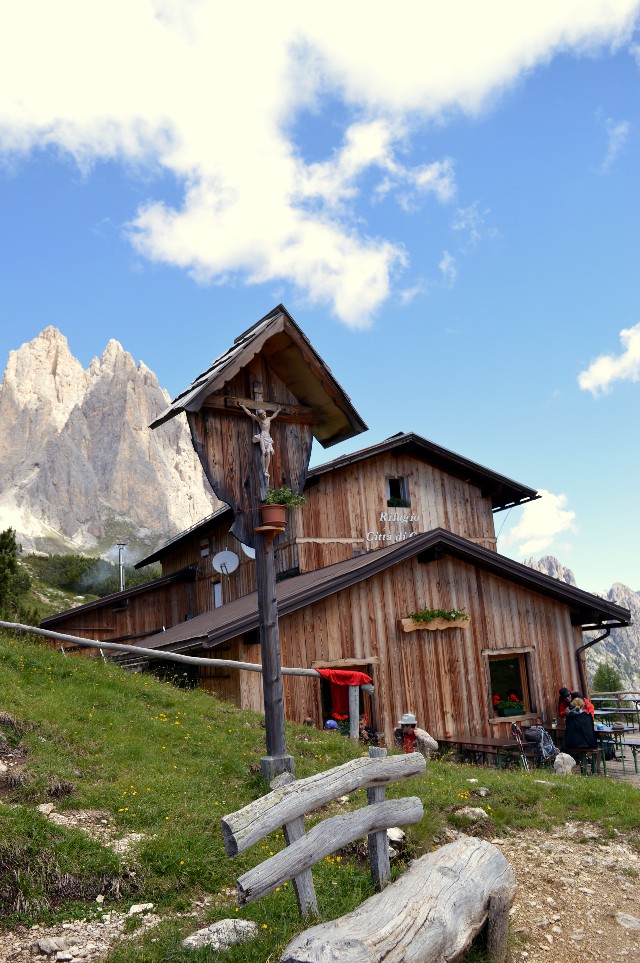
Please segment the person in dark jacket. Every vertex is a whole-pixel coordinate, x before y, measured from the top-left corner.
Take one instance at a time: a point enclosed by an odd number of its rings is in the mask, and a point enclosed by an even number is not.
[[[583,699],[576,698],[572,701],[565,714],[565,722],[566,726],[564,744],[564,751],[570,755],[580,764],[580,756],[582,751],[598,748],[594,728],[593,719],[587,710]]]

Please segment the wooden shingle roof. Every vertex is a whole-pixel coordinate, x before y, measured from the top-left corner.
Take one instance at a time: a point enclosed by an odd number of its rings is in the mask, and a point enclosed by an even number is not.
[[[523,565],[440,528],[436,528],[395,546],[375,551],[282,581],[276,585],[278,610],[281,617],[318,601],[414,557],[426,564],[443,556],[451,556],[567,605],[570,609],[572,623],[587,629],[603,626],[619,627],[631,624],[629,610]],[[213,647],[258,628],[257,593],[254,592],[145,640],[145,647],[157,647],[179,652],[202,647]]]
[[[337,458],[309,470],[307,477],[307,488],[324,474],[388,452],[398,455],[408,453],[416,458],[480,488],[483,497],[491,497],[493,511],[499,511],[531,501],[540,497],[535,489],[525,486],[443,447],[413,432],[407,433],[401,432],[377,444]]]

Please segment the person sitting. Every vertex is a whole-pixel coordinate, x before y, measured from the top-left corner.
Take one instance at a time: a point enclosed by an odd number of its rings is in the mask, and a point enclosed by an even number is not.
[[[559,689],[558,718],[564,718],[567,710],[572,700],[572,691],[565,687]]]
[[[572,691],[571,694],[572,699],[579,699],[583,700],[584,704],[584,708],[591,716],[593,720],[594,718],[595,708],[592,702],[588,698],[584,696],[578,691]]]
[[[593,720],[590,714],[586,709],[584,700],[580,698],[575,698],[571,702],[565,714],[565,721],[566,727],[563,751],[570,755],[579,763],[582,752],[598,748],[595,734]]]
[[[364,713],[360,715],[359,724],[359,737],[361,741],[370,746],[378,746],[378,735],[374,729],[367,725],[368,720],[367,715]]]
[[[397,722],[397,727],[394,731],[394,739],[397,746],[402,749],[404,753],[411,753],[416,751],[415,743],[417,737],[416,733],[417,721],[415,715],[407,712],[402,715],[401,719]]]

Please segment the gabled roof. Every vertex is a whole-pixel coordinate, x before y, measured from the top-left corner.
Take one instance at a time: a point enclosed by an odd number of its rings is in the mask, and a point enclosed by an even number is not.
[[[618,627],[631,624],[629,610],[546,575],[442,529],[436,528],[392,547],[378,550],[279,582],[276,587],[279,617],[284,616],[380,573],[410,558],[417,557],[418,561],[427,564],[443,556],[451,556],[567,605],[570,609],[572,624],[588,628],[603,626]],[[144,647],[183,651],[195,648],[215,646],[259,628],[257,593],[254,592],[226,605],[202,614],[145,640]]]
[[[307,478],[307,488],[322,475],[387,452],[398,455],[407,453],[454,476],[470,483],[481,489],[482,497],[490,497],[494,511],[499,511],[540,498],[536,490],[523,485],[436,444],[415,433],[405,433],[401,432],[377,444],[343,456],[309,470]]]
[[[284,306],[280,304],[237,338],[231,348],[214,360],[208,369],[196,377],[190,387],[176,397],[168,407],[150,425],[155,428],[181,412],[200,410],[209,395],[220,390],[260,352],[268,365],[285,384],[301,404],[313,408],[318,421],[313,427],[314,437],[326,448],[368,429],[352,405],[351,401]]]
[[[305,490],[316,484],[322,475],[388,452],[399,454],[408,453],[480,488],[483,496],[491,498],[494,512],[535,500],[540,497],[535,489],[529,488],[442,447],[415,433],[399,433],[379,443],[335,459],[310,469],[307,474]],[[181,544],[186,544],[190,538],[196,539],[217,528],[227,518],[232,521],[231,509],[225,507],[216,511],[195,525],[171,539],[152,554],[139,561],[135,567],[140,568],[163,557],[167,550]]]
[[[130,598],[164,587],[171,583],[179,581],[195,581],[197,570],[197,565],[189,565],[181,570],[135,586],[131,588],[104,596],[84,604],[47,617],[40,621],[40,626],[44,628],[50,628],[61,621],[65,620],[70,616],[75,616],[79,613],[86,613],[110,606],[115,608],[124,607]]]

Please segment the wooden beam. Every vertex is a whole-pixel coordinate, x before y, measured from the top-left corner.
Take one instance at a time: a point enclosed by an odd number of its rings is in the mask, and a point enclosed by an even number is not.
[[[318,915],[318,908],[311,870],[310,868],[292,879],[299,911],[302,916],[310,914]],[[286,845],[289,846],[296,842],[305,835],[304,820],[301,816],[283,825],[283,829]],[[284,772],[275,778],[270,785],[272,789],[291,783],[295,778],[292,773]]]
[[[238,880],[238,902],[240,906],[246,905],[274,891],[276,887],[309,869],[320,860],[364,835],[383,830],[398,824],[409,825],[417,824],[423,817],[423,807],[419,797],[407,797],[361,808],[356,811],[333,817],[318,824],[301,838],[243,875]]]
[[[310,407],[285,403],[280,403],[260,400],[259,405],[267,412],[274,411],[279,408],[278,420],[307,424],[316,424],[320,422],[320,418]],[[202,410],[216,410],[246,417],[245,413],[240,406],[243,405],[248,408],[255,410],[256,406],[256,399],[233,396],[211,395],[202,406]]]
[[[340,766],[281,787],[254,801],[236,812],[224,816],[222,820],[222,831],[227,855],[234,856],[242,852],[279,827],[352,791],[399,781],[424,774],[426,767],[425,759],[419,752],[382,758],[362,757]]]

